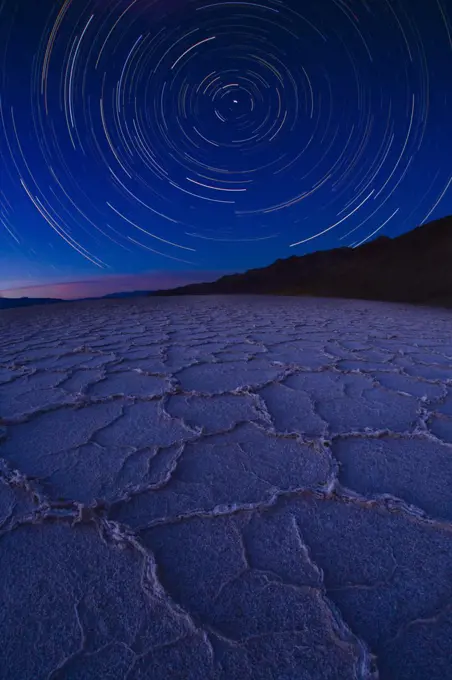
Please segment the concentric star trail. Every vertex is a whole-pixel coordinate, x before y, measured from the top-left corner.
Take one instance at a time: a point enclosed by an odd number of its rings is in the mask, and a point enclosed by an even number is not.
[[[419,10],[408,0],[372,2],[365,0],[277,0],[254,1],[170,0],[73,0],[43,1],[39,10],[29,10],[28,0],[18,0],[17,12],[4,0],[0,4],[0,57],[2,73],[0,108],[1,164],[0,205],[0,240],[33,260],[59,239],[66,245],[58,257],[70,257],[68,248],[97,268],[104,269],[141,251],[156,254],[153,262],[177,259],[179,249],[190,251],[198,267],[212,260],[234,267],[233,243],[256,258],[268,259],[272,250],[288,256],[303,245],[328,242],[357,247],[385,228],[397,234],[431,218],[452,211],[452,127],[450,116],[452,57],[451,3],[438,0]],[[33,214],[33,235],[23,216]]]

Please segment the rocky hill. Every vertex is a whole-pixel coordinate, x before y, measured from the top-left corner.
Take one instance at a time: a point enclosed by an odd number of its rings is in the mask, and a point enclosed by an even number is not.
[[[417,303],[452,305],[452,215],[414,229],[395,238],[382,236],[356,248],[341,248],[278,260],[267,267],[250,270],[245,273],[225,276],[212,283],[194,284],[169,290],[157,291],[154,295],[265,294],[304,295],[408,302]]]

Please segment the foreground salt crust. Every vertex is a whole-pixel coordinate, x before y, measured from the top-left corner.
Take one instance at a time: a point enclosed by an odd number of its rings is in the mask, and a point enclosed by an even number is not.
[[[10,680],[196,679],[235,680],[380,678],[384,680],[445,679],[452,673],[452,312],[384,303],[293,298],[213,297],[98,301],[2,312],[0,321],[0,677]]]

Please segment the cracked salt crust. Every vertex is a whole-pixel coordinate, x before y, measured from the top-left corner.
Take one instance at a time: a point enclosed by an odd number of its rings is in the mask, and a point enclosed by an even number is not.
[[[217,297],[116,300],[3,311],[0,317],[0,677],[12,680],[158,679],[269,680],[273,678],[418,680],[452,678],[452,344],[452,318],[448,310],[359,301],[289,298]]]

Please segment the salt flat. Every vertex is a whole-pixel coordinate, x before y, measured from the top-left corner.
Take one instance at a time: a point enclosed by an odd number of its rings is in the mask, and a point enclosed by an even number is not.
[[[0,678],[7,680],[108,679],[235,680],[452,679],[452,311],[373,302],[273,297],[208,297],[96,301],[1,312],[0,318]]]

